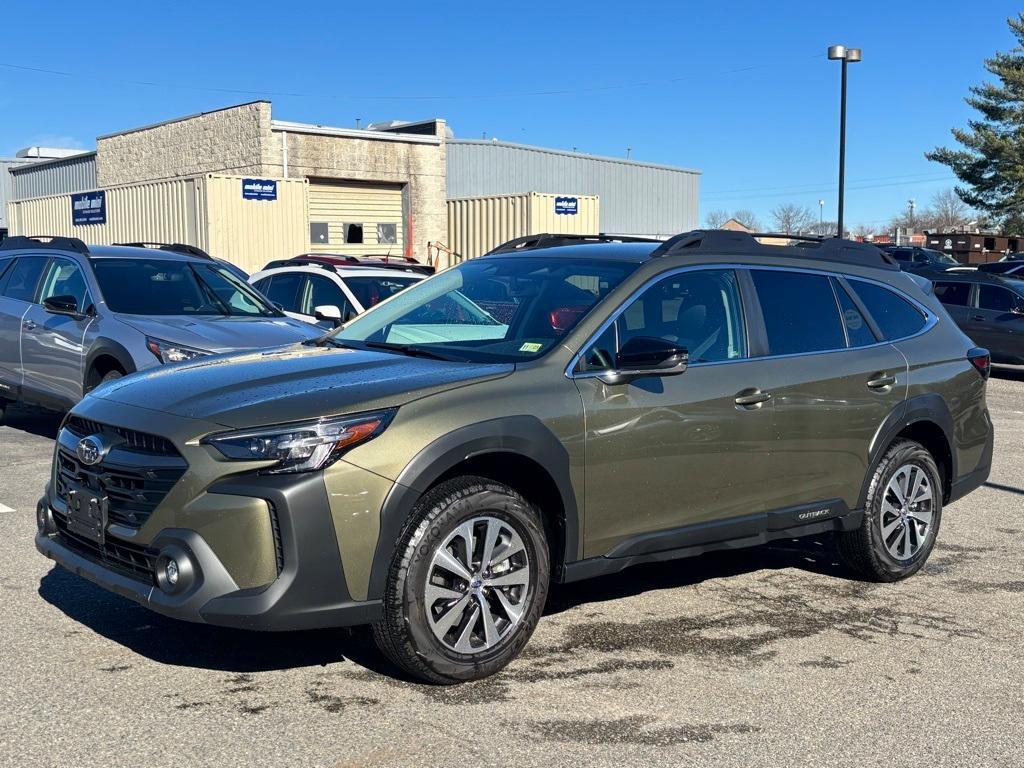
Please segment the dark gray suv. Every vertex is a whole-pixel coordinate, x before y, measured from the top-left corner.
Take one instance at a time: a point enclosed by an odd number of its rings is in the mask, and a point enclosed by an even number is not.
[[[137,244],[130,246],[87,246],[78,239],[11,237],[0,244],[0,415],[9,401],[23,401],[60,409],[68,408],[101,383],[143,369],[217,353],[281,346],[317,336],[317,329],[288,317],[249,285],[199,249],[187,245]]]

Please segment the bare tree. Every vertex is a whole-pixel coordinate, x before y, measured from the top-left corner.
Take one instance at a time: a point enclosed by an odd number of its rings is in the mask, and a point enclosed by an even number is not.
[[[741,223],[750,230],[756,232],[761,231],[761,225],[756,215],[751,211],[747,209],[740,209],[733,212],[732,217]]]
[[[874,228],[866,224],[861,223],[855,226],[852,233],[857,237],[865,238],[876,234]]]
[[[930,228],[942,231],[949,231],[967,224],[972,218],[970,210],[953,189],[948,188],[938,192],[933,196],[930,207],[927,212],[930,223]]]
[[[810,234],[826,237],[833,236],[837,233],[838,223],[834,220],[826,220],[822,221],[815,221],[810,224],[805,231]]]
[[[771,214],[776,231],[785,234],[797,234],[807,231],[815,222],[814,213],[807,207],[794,204],[782,204],[772,209]]]
[[[719,229],[727,221],[731,218],[729,212],[723,209],[716,209],[708,212],[705,216],[705,226],[709,229]]]

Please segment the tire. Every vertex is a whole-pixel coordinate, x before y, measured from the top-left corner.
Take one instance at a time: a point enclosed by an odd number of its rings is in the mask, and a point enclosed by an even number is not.
[[[856,530],[838,534],[838,546],[841,557],[850,567],[869,580],[883,582],[894,582],[911,576],[923,566],[933,549],[941,522],[943,491],[942,478],[934,458],[923,446],[916,442],[905,440],[896,443],[889,448],[878,463],[871,477],[862,525]],[[899,496],[905,480],[911,491],[916,488],[918,475],[923,478],[918,495],[918,509],[903,504]],[[930,506],[925,511],[924,482],[927,482]],[[922,522],[927,518],[927,525],[923,527]],[[891,490],[893,482],[897,490]]]
[[[118,369],[112,369],[105,374],[92,386],[87,391],[87,393],[93,391],[102,385],[108,382],[117,380],[124,377],[124,373]]]
[[[372,627],[375,640],[382,653],[411,676],[434,684],[449,684],[483,678],[498,672],[518,655],[534,631],[545,603],[551,574],[548,546],[539,510],[512,488],[484,478],[468,476],[446,481],[427,493],[417,504],[399,540],[385,587],[383,618]],[[489,538],[493,543],[492,573],[481,561]],[[449,557],[457,560],[468,580],[451,570]],[[466,557],[467,539],[473,539],[473,556]]]

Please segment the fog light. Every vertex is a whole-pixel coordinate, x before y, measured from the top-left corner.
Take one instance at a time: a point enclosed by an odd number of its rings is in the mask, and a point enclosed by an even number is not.
[[[178,582],[179,572],[177,561],[173,559],[169,559],[165,567],[165,575],[168,584],[172,587],[176,586]]]
[[[154,567],[156,584],[161,591],[169,595],[184,594],[194,587],[198,576],[198,569],[190,552],[181,547],[172,544],[164,548],[156,559]]]

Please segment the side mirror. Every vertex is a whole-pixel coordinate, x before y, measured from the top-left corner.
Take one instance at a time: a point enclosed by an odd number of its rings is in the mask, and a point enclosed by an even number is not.
[[[317,320],[324,321],[330,321],[336,326],[342,325],[343,321],[342,315],[340,309],[335,305],[319,305],[314,308],[314,315]]]
[[[1024,304],[1016,304],[1011,308],[1010,312],[1015,315],[1020,316],[1024,316]]]
[[[672,376],[681,374],[686,370],[688,363],[688,351],[674,343],[660,338],[639,336],[632,338],[624,344],[616,356],[616,369],[601,375],[599,379],[607,384],[618,384],[646,376]]]
[[[46,298],[43,302],[43,306],[46,311],[53,314],[73,316],[77,317],[81,315],[78,307],[76,297],[69,295],[58,295]]]

